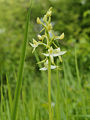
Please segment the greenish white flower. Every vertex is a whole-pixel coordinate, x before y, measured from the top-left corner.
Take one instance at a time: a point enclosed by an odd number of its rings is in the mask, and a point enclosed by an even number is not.
[[[48,60],[44,63],[44,67],[39,69],[40,70],[44,71],[48,70]],[[57,68],[57,66],[51,65],[51,69],[53,69]]]
[[[43,40],[44,39],[45,35],[40,36],[42,35],[38,35],[38,39],[41,40]]]
[[[67,52],[65,51],[60,51],[60,48],[54,49],[51,47],[48,51],[48,53],[42,53],[43,55],[47,57],[51,55],[51,56],[55,57],[63,55]]]
[[[36,48],[37,46],[38,48],[38,45],[42,43],[38,42],[34,39],[33,40],[33,45],[31,42],[30,45],[34,48],[32,52],[34,52]]]
[[[60,39],[60,40],[64,39],[64,34],[63,32],[60,36],[56,36],[55,39]]]
[[[64,37],[64,33],[62,33],[59,38],[59,39],[63,39]]]
[[[54,57],[60,56],[65,54],[67,52],[65,51],[60,51],[60,48],[54,49],[51,47],[52,48],[48,49],[48,53],[42,53],[44,56],[49,57],[50,55],[51,61],[54,65]]]

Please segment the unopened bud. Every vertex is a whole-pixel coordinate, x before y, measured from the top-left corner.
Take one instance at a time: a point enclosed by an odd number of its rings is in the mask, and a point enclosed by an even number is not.
[[[46,15],[50,17],[52,13],[52,11],[48,11]]]
[[[40,24],[42,23],[39,17],[37,17],[37,23]]]
[[[50,24],[48,24],[47,29],[48,31],[52,30],[52,25]]]
[[[52,8],[51,6],[49,10],[48,10],[46,15],[49,16],[53,15],[52,14]]]
[[[59,38],[59,39],[63,39],[64,37],[64,33],[62,33]]]
[[[41,40],[42,40],[42,36],[40,35],[38,35],[38,39]]]
[[[45,23],[47,20],[47,15],[44,15],[43,20]]]

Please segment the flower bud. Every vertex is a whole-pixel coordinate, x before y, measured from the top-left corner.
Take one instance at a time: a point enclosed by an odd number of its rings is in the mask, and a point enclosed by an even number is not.
[[[51,8],[50,6],[49,11],[52,11],[52,7]]]
[[[37,17],[37,23],[40,24],[42,23],[39,17]]]
[[[47,15],[44,15],[43,20],[45,23],[47,20]]]
[[[46,15],[48,16],[46,17],[50,17],[52,13],[52,11],[48,11]]]
[[[52,14],[52,8],[51,6],[49,10],[48,10],[46,15],[48,16],[46,17],[50,17]]]
[[[52,23],[48,24],[47,29],[48,31],[52,30],[52,24],[50,24]]]
[[[42,40],[42,36],[40,35],[38,35],[38,39],[41,40]]]
[[[59,38],[59,39],[63,39],[64,37],[64,33],[62,33]]]

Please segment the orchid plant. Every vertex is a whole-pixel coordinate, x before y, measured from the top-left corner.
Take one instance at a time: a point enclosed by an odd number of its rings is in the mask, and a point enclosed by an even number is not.
[[[39,62],[40,63],[44,63],[44,67],[39,69],[45,71],[48,70],[48,99],[49,115],[49,120],[52,120],[52,115],[51,100],[51,69],[55,69],[59,67],[55,64],[54,58],[55,60],[55,57],[58,57],[62,63],[62,58],[60,57],[66,53],[66,51],[61,51],[60,47],[56,45],[56,42],[54,41],[58,40],[62,40],[64,38],[64,34],[63,32],[60,36],[56,36],[53,31],[53,27],[51,22],[52,8],[53,7],[51,7],[44,16],[42,20],[38,17],[37,19],[37,23],[41,25],[42,25],[42,31],[41,29],[40,33],[45,33],[41,35],[40,34],[36,37],[38,37],[38,40],[33,39],[33,43],[31,43],[29,44],[33,47],[33,51],[31,52],[34,52],[38,46],[42,45],[46,48],[46,52],[41,54],[46,57],[45,58],[45,59]]]

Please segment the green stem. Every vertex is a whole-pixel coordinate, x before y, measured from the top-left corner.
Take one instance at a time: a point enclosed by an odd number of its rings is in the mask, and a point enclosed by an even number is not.
[[[51,103],[51,61],[49,57],[48,62],[48,98],[49,110],[49,120],[52,120],[52,116]]]
[[[20,63],[18,76],[17,80],[17,84],[15,94],[14,103],[11,117],[12,120],[16,120],[17,111],[19,98],[22,84],[22,80],[23,70],[25,57],[26,47],[27,42],[28,30],[30,15],[30,7],[27,14],[27,19],[26,23],[25,34],[23,43],[21,56],[20,59]]]
[[[81,87],[82,89],[81,82],[79,72],[77,60],[76,47],[75,49],[75,61],[76,73],[78,81],[79,89],[80,89],[80,93],[82,93]]]
[[[59,74],[58,67],[56,70],[57,82],[56,97],[56,109],[57,115],[56,113],[57,120],[61,120],[60,107],[60,85],[59,87],[60,83],[59,78]],[[58,65],[58,59],[57,61],[57,67]]]
[[[63,62],[64,74],[64,82],[65,94],[65,103],[66,115],[66,119],[68,120],[68,105],[67,98],[68,100],[67,95],[67,75],[66,74],[67,72],[65,68],[65,62]]]

